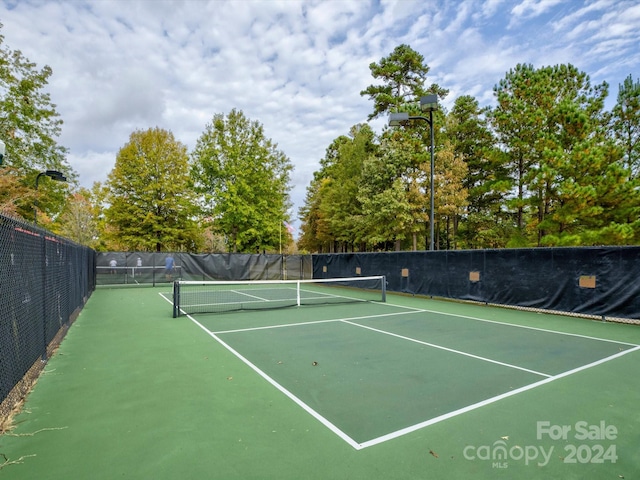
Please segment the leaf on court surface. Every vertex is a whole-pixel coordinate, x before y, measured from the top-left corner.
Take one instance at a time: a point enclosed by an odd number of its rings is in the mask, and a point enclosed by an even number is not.
[[[509,436],[502,436],[501,439],[505,440],[509,440]]]
[[[31,433],[22,433],[18,434],[12,433],[5,433],[4,435],[15,437],[33,436],[44,431],[48,431],[63,430],[68,428],[70,427],[65,426],[63,427],[49,427],[40,429],[35,431]]]
[[[234,377],[231,376],[227,377],[227,380],[232,380],[233,378]]]
[[[430,449],[429,452],[430,454],[436,458],[439,458],[439,455],[437,453]]]
[[[0,454],[4,459],[4,463],[0,463],[0,470],[9,465],[23,464],[25,458],[34,457],[37,455],[33,454],[22,456],[16,460],[10,461],[4,454]]]
[[[318,362],[314,361],[312,362],[312,366],[317,366],[318,364]]]

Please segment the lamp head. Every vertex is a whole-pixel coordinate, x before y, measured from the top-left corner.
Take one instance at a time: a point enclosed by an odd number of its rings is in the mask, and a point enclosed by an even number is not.
[[[433,111],[437,110],[438,106],[438,98],[436,94],[432,94],[421,97],[420,102],[420,107],[422,111]]]
[[[388,125],[391,126],[401,126],[406,124],[409,120],[409,114],[405,112],[402,112],[398,113],[391,113],[389,118]]]
[[[67,178],[60,172],[55,170],[48,170],[44,173],[53,180],[66,182]]]

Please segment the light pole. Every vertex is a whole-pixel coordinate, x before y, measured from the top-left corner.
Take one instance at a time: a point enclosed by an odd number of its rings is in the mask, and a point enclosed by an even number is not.
[[[35,187],[36,193],[38,190],[38,186],[40,177],[47,176],[54,180],[66,182],[67,178],[60,172],[55,170],[47,170],[38,174],[36,178]],[[34,206],[34,223],[38,224],[37,223],[37,209],[38,203],[36,198]]]
[[[433,111],[438,108],[437,95],[433,94],[421,97],[420,102],[420,107],[423,112],[429,112],[429,117],[421,116],[410,116],[407,112],[394,113],[390,114],[388,126],[402,126],[412,120],[422,120],[427,122],[430,126],[430,246],[429,250],[434,251],[434,138]]]

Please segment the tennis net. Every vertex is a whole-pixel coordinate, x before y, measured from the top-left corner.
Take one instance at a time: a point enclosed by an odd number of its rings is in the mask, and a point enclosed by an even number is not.
[[[182,266],[175,266],[168,272],[164,266],[139,266],[135,267],[127,266],[96,266],[96,281],[98,285],[134,285],[164,283],[170,283],[182,276]]]
[[[227,312],[237,310],[268,309],[292,306],[358,302],[386,302],[386,280],[384,276],[361,277],[303,280],[224,281],[175,281],[173,292],[173,318],[186,314]]]

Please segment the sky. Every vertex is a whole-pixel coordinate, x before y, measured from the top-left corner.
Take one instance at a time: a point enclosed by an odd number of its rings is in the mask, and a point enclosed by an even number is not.
[[[518,63],[531,63],[535,68],[569,62],[590,76],[592,84],[610,83],[608,109],[614,105],[619,86],[629,74],[640,80],[640,0],[256,0],[178,1],[150,0],[0,0],[0,32],[4,37],[4,47],[20,51],[39,68],[48,65],[54,70],[47,89],[64,125],[58,142],[69,150],[67,161],[78,175],[79,185],[90,188],[94,182],[105,182],[119,152],[133,132],[158,127],[171,131],[191,151],[215,114],[227,115],[234,107],[264,127],[264,132],[290,160],[294,168],[291,177],[292,219],[296,219],[310,181],[331,142],[357,124],[365,122],[373,110],[373,101],[359,92],[378,81],[371,76],[369,65],[391,54],[397,45],[406,44],[421,54],[430,68],[427,80],[450,90],[441,107],[449,110],[458,96],[473,95],[481,105],[494,105],[493,87]],[[368,123],[380,134],[388,119],[380,117]]]

